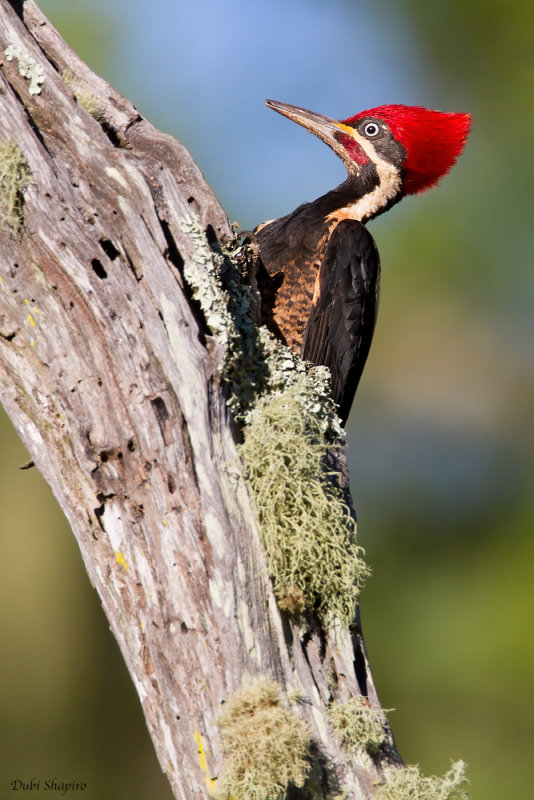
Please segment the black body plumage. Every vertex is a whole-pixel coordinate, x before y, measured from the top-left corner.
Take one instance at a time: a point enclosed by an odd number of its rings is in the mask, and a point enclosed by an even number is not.
[[[336,220],[335,213],[363,193],[360,185],[349,178],[344,184],[312,203],[304,204],[287,216],[260,226],[254,234],[260,247],[261,264],[257,274],[258,287],[262,300],[262,321],[279,338],[308,361],[330,368],[333,397],[338,405],[341,419],[346,422],[371,344],[378,306],[380,267],[379,255],[372,236],[360,221],[348,218]],[[377,178],[370,170],[365,188],[371,190]]]

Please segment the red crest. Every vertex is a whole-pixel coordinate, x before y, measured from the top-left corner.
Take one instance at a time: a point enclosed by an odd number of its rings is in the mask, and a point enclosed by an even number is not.
[[[470,130],[471,118],[470,114],[441,112],[415,106],[395,105],[384,105],[360,113],[342,122],[353,125],[365,117],[377,117],[387,124],[395,139],[403,145],[407,154],[403,167],[405,173],[404,190],[406,194],[419,193],[431,187],[450,170],[463,149]]]

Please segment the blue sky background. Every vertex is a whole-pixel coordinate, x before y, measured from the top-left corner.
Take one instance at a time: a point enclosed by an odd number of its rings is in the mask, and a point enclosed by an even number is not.
[[[89,64],[113,77],[113,83],[154,123],[177,136],[190,149],[231,216],[237,214],[245,227],[265,218],[279,215],[308,197],[318,195],[343,178],[343,169],[334,156],[322,145],[263,106],[267,96],[315,109],[330,116],[346,117],[363,108],[387,102],[444,105],[465,103],[454,89],[436,92],[436,83],[422,61],[416,37],[400,7],[367,2],[296,0],[254,4],[240,0],[187,3],[159,0],[149,3],[94,0],[93,4],[109,22],[109,29],[97,31],[77,49],[86,51]],[[87,13],[82,3],[70,3],[73,24]],[[49,0],[43,7],[64,13],[65,0]]]

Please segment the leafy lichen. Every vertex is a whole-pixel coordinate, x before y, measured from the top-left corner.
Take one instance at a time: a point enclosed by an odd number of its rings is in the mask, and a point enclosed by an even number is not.
[[[225,756],[225,770],[218,783],[216,796],[223,800],[283,800],[290,784],[296,787],[303,787],[310,769],[309,753],[311,744],[310,734],[304,723],[282,704],[280,690],[277,684],[266,679],[260,679],[256,684],[233,695],[228,699],[218,720],[222,745]]]
[[[366,751],[371,755],[377,754],[381,747],[386,741],[386,712],[380,707],[370,705],[364,697],[353,697],[343,703],[332,703],[327,712],[332,725],[343,745],[349,752],[354,753],[361,749]]]
[[[18,46],[11,44],[5,48],[4,53],[8,61],[15,59],[18,61],[18,66],[19,74],[29,81],[28,91],[30,95],[36,95],[41,93],[42,85],[45,80],[45,73],[43,67],[31,56],[29,52]]]
[[[442,777],[421,775],[418,765],[410,765],[402,768],[386,767],[384,773],[385,782],[378,790],[375,796],[375,800],[469,800],[469,796],[465,790],[467,779],[465,773],[465,764],[462,760],[452,763],[451,769]]]
[[[10,227],[17,233],[23,223],[23,207],[24,203],[23,190],[30,182],[30,170],[26,159],[20,148],[10,140],[4,140],[0,145],[0,225]]]

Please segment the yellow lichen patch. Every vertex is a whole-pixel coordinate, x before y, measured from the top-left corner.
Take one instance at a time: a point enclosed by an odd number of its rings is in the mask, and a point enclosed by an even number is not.
[[[197,746],[199,765],[204,775],[207,789],[210,794],[214,793],[216,786],[216,781],[210,775],[208,770],[206,753],[202,735],[198,730],[195,730],[193,734],[195,742]]]
[[[31,301],[25,298],[25,303],[30,306],[30,310],[27,314],[27,321],[31,327],[36,327],[36,320],[39,314],[40,314],[40,310],[35,306],[32,307]]]
[[[129,571],[130,567],[126,560],[123,552],[115,552],[115,557],[117,562],[125,571]]]
[[[25,323],[27,328],[32,329],[36,329],[38,325],[39,321],[40,310],[29,299],[25,299],[24,302],[29,308],[26,315]],[[33,333],[30,342],[31,346],[34,347],[38,341],[42,341],[42,337],[36,330],[34,336]]]

